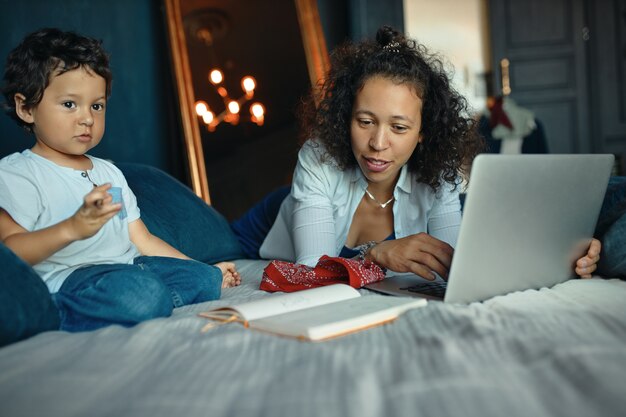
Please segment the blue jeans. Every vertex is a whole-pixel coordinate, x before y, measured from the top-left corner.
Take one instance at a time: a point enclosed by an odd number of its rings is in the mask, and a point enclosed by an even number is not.
[[[219,268],[196,261],[162,257],[139,256],[132,265],[122,264],[112,264],[92,265],[81,268],[69,275],[57,293],[51,295],[60,312],[62,330],[71,331],[81,331],[92,330],[112,324],[118,324],[129,327],[146,320],[171,315],[173,308],[189,304],[218,299],[221,294],[222,274]]]

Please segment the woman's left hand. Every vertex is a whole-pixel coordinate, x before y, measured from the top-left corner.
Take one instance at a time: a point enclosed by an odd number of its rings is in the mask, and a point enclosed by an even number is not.
[[[576,264],[575,269],[576,274],[583,278],[591,278],[592,274],[597,268],[597,264],[600,258],[601,245],[600,241],[594,238],[591,242],[588,251],[586,255],[577,260]]]

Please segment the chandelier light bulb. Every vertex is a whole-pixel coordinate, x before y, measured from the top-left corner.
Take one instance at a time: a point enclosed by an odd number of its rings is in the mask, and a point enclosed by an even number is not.
[[[209,81],[215,85],[219,84],[223,81],[224,77],[223,72],[218,69],[213,69],[209,75]]]
[[[202,116],[203,122],[208,125],[209,125],[213,122],[214,118],[214,114],[210,111],[207,110]]]
[[[228,109],[230,113],[235,114],[239,113],[240,109],[240,106],[238,102],[233,100],[228,103]]]
[[[260,103],[256,102],[251,105],[250,110],[251,114],[256,117],[259,118],[263,116],[264,116],[265,111],[264,106]]]
[[[241,83],[242,85],[243,90],[247,93],[251,92],[255,89],[256,85],[255,79],[251,76],[247,76],[243,78]]]
[[[265,110],[264,106],[260,103],[259,102],[255,102],[250,106],[251,120],[253,122],[258,126],[262,126],[264,123],[264,116]]]
[[[208,106],[206,102],[202,101],[197,101],[195,105],[195,110],[197,115],[200,116],[204,116],[204,114],[208,112]]]

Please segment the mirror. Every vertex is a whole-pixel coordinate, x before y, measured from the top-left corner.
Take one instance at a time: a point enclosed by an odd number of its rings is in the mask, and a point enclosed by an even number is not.
[[[316,0],[275,0],[270,3],[253,0],[165,0],[169,40],[180,110],[182,135],[188,162],[190,185],[196,194],[231,220],[238,217],[271,190],[289,182],[297,158],[298,130],[295,113],[302,96],[322,78],[328,67],[328,58]],[[221,79],[211,79],[209,75],[213,69],[221,70]],[[247,76],[253,77],[252,85],[241,82]],[[256,103],[262,104],[257,113],[252,112]],[[231,101],[236,102],[235,109],[229,107]]]

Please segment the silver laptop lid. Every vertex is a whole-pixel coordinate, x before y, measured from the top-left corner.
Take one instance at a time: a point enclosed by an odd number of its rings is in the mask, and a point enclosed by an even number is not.
[[[451,268],[445,302],[468,303],[515,291],[554,285],[573,277],[574,262],[585,253],[592,237],[614,159],[614,155],[497,155],[481,154],[474,161],[460,231]]]

